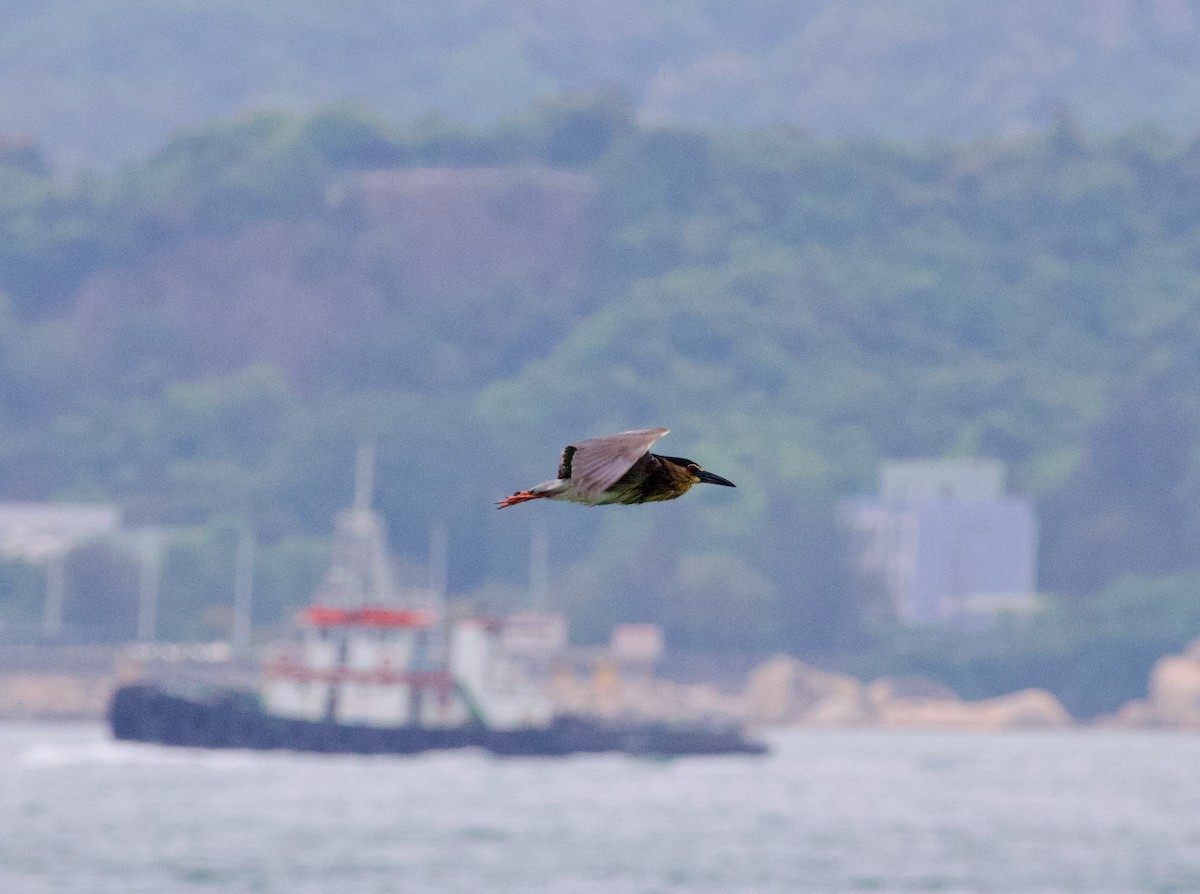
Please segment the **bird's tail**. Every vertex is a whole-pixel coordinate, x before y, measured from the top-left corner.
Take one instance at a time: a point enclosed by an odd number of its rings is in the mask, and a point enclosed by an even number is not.
[[[508,497],[497,502],[497,508],[504,508],[530,500],[547,497],[551,495],[547,493],[536,493],[528,491],[519,491]]]

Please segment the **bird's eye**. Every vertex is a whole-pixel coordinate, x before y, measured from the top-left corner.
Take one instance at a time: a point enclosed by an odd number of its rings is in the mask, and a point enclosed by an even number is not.
[[[699,465],[694,463],[690,463],[687,467],[688,472],[694,475],[702,471]]]

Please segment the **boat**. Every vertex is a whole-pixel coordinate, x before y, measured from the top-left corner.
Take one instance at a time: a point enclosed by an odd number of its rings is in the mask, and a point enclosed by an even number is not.
[[[515,647],[504,618],[451,615],[435,586],[400,600],[392,583],[381,518],[370,507],[371,462],[360,454],[354,507],[338,515],[330,566],[313,602],[295,617],[296,641],[273,645],[265,656],[257,689],[181,682],[166,674],[138,679],[116,689],[107,715],[114,738],[169,746],[366,754],[405,754],[471,747],[506,756],[551,756],[603,752],[658,756],[762,754],[768,749],[736,724],[725,721],[672,722],[557,714],[537,670],[546,663]]]

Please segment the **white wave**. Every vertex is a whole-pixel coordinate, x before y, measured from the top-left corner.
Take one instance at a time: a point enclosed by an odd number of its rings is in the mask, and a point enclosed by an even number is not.
[[[30,768],[58,768],[82,766],[118,766],[147,765],[181,766],[192,765],[219,769],[249,766],[255,762],[253,756],[243,752],[207,752],[197,749],[182,749],[102,738],[78,742],[39,742],[28,745],[18,752],[15,760],[19,765]]]

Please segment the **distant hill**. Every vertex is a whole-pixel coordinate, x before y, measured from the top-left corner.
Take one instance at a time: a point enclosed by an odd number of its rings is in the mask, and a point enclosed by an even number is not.
[[[312,593],[331,519],[351,496],[354,452],[366,440],[378,448],[377,502],[394,548],[418,578],[435,525],[450,530],[449,591],[493,611],[522,602],[532,524],[550,529],[551,603],[569,613],[578,640],[599,642],[616,621],[660,622],[673,649],[756,654],[778,649],[827,655],[892,641],[891,668],[945,673],[978,694],[1043,684],[1084,710],[1109,710],[1141,686],[1154,659],[1197,635],[1200,467],[1200,146],[1145,127],[1100,137],[1060,111],[1051,127],[1023,137],[942,144],[820,139],[786,128],[739,131],[643,125],[617,91],[554,97],[487,129],[389,120],[338,105],[307,115],[247,115],[177,134],[161,150],[117,175],[64,179],[20,140],[0,151],[0,498],[99,499],[120,503],[129,525],[164,524],[186,531],[163,560],[163,635],[213,637],[225,630],[233,554],[243,525],[259,533],[260,621],[273,624]],[[1008,464],[1012,490],[1035,498],[1041,532],[1039,587],[1059,596],[1033,627],[1001,626],[981,649],[974,638],[891,640],[877,592],[854,572],[838,522],[838,501],[871,485],[882,458],[992,457]],[[680,501],[641,507],[528,506],[497,513],[492,501],[550,475],[571,440],[654,424],[672,429],[663,446],[737,482],[738,488],[697,488]],[[137,602],[129,563],[95,552],[78,559],[98,614],[107,595]],[[36,622],[37,586],[28,569],[0,566],[0,621]]]
[[[128,378],[131,364],[192,380],[227,375],[254,364],[271,364],[299,384],[342,373],[420,386],[459,385],[513,370],[514,360],[537,335],[561,332],[582,307],[586,268],[592,262],[599,236],[595,215],[598,186],[591,175],[533,167],[497,169],[403,169],[345,173],[330,184],[321,204],[300,218],[265,220],[229,233],[192,235],[158,251],[139,252],[124,262],[99,269],[82,282],[67,320],[79,337],[78,359],[103,379]],[[468,319],[473,324],[472,354],[451,370],[431,360],[437,340],[458,341],[452,333]],[[512,308],[505,306],[504,295],[515,296]]]
[[[332,102],[361,102],[397,120],[435,113],[470,124],[492,124],[519,114],[537,97],[613,84],[630,95],[643,120],[711,126],[789,124],[822,136],[865,135],[909,139],[1012,135],[1047,126],[1057,107],[1067,107],[1090,129],[1116,130],[1147,121],[1189,137],[1200,129],[1200,0],[1008,0],[755,0],[648,5],[627,0],[585,5],[526,0],[400,4],[376,0],[303,3],[206,0],[182,5],[78,0],[57,4],[6,3],[0,42],[0,133],[33,136],[62,164],[108,167],[146,155],[179,128],[258,109],[307,110]]]

